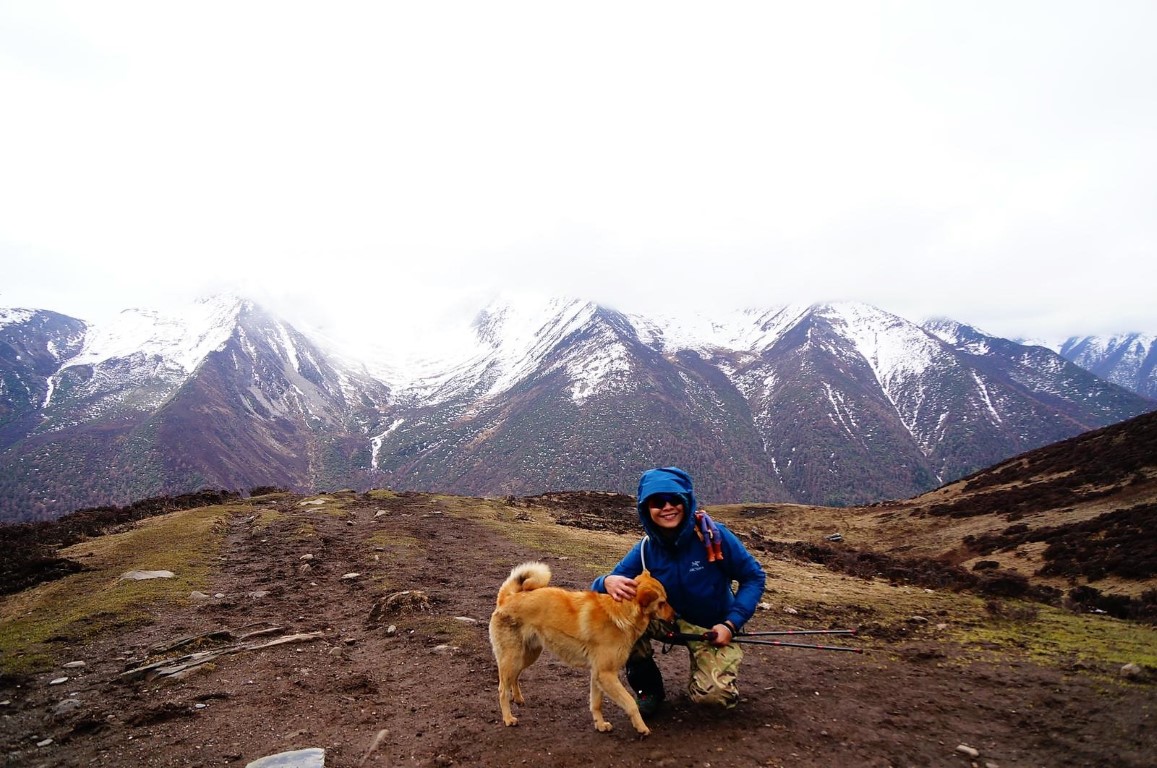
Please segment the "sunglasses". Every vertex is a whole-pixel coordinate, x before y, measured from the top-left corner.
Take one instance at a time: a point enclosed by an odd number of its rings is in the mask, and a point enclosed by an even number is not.
[[[680,494],[670,493],[656,493],[647,497],[646,502],[647,507],[652,508],[660,509],[669,504],[673,506],[680,506],[684,505],[684,499]]]

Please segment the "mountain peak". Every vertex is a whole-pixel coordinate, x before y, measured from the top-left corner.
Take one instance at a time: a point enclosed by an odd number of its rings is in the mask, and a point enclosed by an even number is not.
[[[487,304],[474,319],[472,325],[479,340],[495,349],[506,347],[522,347],[543,333],[544,329],[557,323],[560,317],[573,317],[585,311],[594,312],[598,307],[593,303],[569,297],[527,294],[503,293]]]
[[[163,312],[149,309],[126,309],[109,323],[90,328],[82,348],[75,357],[66,362],[67,366],[94,365],[113,359],[137,355],[160,358],[189,373],[208,353],[222,346],[233,333],[241,312],[253,304],[234,297],[208,297],[182,305],[174,305]]]

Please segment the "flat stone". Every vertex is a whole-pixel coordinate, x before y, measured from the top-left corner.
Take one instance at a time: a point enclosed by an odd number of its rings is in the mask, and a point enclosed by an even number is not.
[[[120,580],[145,580],[161,578],[174,578],[175,574],[173,572],[165,570],[132,570],[121,575]]]
[[[289,751],[263,757],[248,763],[245,768],[324,768],[325,750],[320,748],[309,748],[300,750]]]

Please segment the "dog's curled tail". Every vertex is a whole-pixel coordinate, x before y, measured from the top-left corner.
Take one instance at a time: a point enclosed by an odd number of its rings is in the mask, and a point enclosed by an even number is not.
[[[499,590],[497,597],[497,605],[501,606],[505,600],[517,592],[534,590],[548,585],[551,577],[551,570],[544,562],[530,561],[518,565],[513,568]]]

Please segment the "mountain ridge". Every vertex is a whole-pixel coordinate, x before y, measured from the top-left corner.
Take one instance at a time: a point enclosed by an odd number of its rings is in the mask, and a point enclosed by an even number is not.
[[[5,383],[0,411],[0,495],[10,516],[57,515],[70,504],[123,503],[147,495],[267,484],[295,489],[388,487],[485,495],[510,495],[574,488],[629,491],[641,465],[688,465],[709,498],[847,504],[910,496],[1019,452],[1154,409],[1157,404],[1100,378],[1046,348],[1020,345],[944,319],[921,326],[870,305],[852,303],[800,305],[732,313],[726,317],[629,315],[585,300],[558,297],[493,303],[474,319],[473,338],[440,366],[382,378],[383,366],[352,359],[244,299],[221,297],[204,301],[183,319],[135,309],[122,313],[120,334],[61,316],[6,312],[0,318],[0,362]],[[102,467],[112,472],[108,481],[95,479]]]

